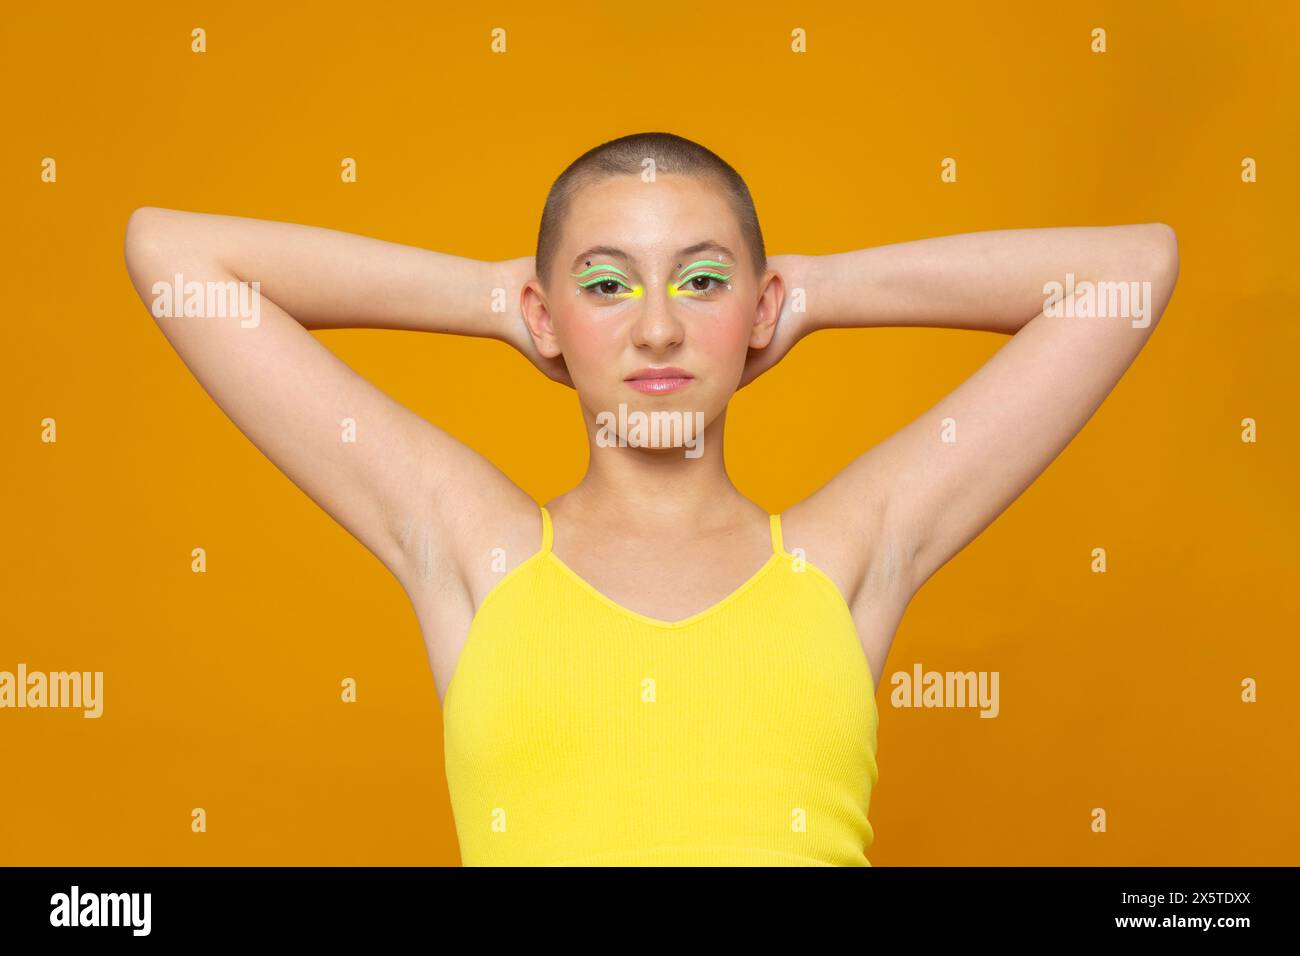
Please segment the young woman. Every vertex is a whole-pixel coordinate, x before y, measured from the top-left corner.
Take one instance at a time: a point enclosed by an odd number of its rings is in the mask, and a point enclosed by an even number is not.
[[[709,150],[673,134],[647,132],[596,146],[564,170],[547,198],[535,257],[483,262],[303,225],[148,208],[131,215],[125,239],[130,278],[182,359],[237,426],[291,479],[378,557],[403,585],[417,613],[444,709],[447,774],[463,859],[467,865],[792,864],[868,865],[868,803],[877,775],[875,690],[902,613],[919,587],[1014,500],[1079,431],[1141,350],[1170,298],[1179,268],[1175,233],[1163,224],[979,232],[828,255],[767,257],[753,203],[741,176]],[[1010,340],[971,377],[918,419],[855,459],[827,484],[780,515],[770,515],[732,486],[721,451],[729,399],[816,329],[875,326],[937,326],[1008,333]],[[309,331],[342,327],[420,330],[497,338],[512,344],[549,377],[576,388],[591,456],[583,481],[542,508],[485,458],[386,396],[331,354]],[[258,312],[213,308],[213,292],[256,284]],[[189,309],[158,306],[181,274]]]

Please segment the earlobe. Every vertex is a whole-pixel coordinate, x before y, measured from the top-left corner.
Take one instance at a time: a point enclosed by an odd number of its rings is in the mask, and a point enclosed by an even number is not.
[[[534,334],[534,340],[535,344],[540,354],[547,358],[557,358],[562,355],[562,351],[553,335],[548,334],[544,335],[538,335]]]
[[[769,318],[772,313],[765,306],[764,300],[760,300],[756,307],[754,322],[751,332],[749,347],[759,349],[766,348],[774,338],[776,330],[776,322]]]
[[[775,333],[775,326],[771,323],[764,322],[760,316],[755,323],[750,339],[749,347],[759,349],[766,348],[771,342]]]

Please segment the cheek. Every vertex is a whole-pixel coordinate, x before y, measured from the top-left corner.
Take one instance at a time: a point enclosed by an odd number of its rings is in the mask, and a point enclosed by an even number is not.
[[[588,368],[598,364],[607,364],[611,353],[617,352],[622,335],[616,322],[603,322],[585,315],[569,315],[560,327],[560,344],[566,359],[573,367]]]
[[[695,344],[699,350],[708,354],[715,362],[727,367],[742,365],[747,355],[751,328],[744,315],[737,312],[717,315],[715,321],[699,323],[694,330]]]
[[[627,332],[619,322],[605,321],[582,314],[571,313],[557,322],[558,337],[564,360],[575,383],[581,391],[599,390],[608,387],[611,369],[617,369],[626,342]]]
[[[629,331],[625,322],[572,312],[557,321],[561,347],[571,374],[597,385],[607,377],[612,361],[617,361],[627,349]],[[736,309],[688,318],[688,351],[707,360],[714,368],[728,374],[743,367],[748,351],[751,323],[743,310]]]

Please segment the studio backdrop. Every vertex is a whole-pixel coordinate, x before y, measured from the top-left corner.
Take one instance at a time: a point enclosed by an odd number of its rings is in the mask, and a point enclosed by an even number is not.
[[[545,190],[572,159],[595,144],[641,129],[673,131],[714,149],[748,180],[771,253],[829,253],[944,234],[1018,227],[1168,222],[1178,233],[1182,273],[1160,329],[1081,434],[1013,506],[922,589],[905,615],[878,687],[880,780],[871,798],[872,864],[1293,864],[1297,862],[1297,444],[1298,11],[1286,3],[1126,3],[633,5],[624,8],[324,3],[309,6],[237,4],[13,5],[0,21],[6,112],[0,173],[7,308],[1,327],[0,673],[79,672],[101,682],[94,706],[0,708],[0,864],[458,864],[443,764],[441,711],[415,616],[402,589],[377,560],[275,469],[207,396],[142,307],[122,261],[128,215],[145,205],[308,223],[488,260],[533,254]],[[725,435],[730,472],[740,490],[773,513],[790,506],[953,389],[1006,341],[984,332],[882,329],[819,331],[733,401]],[[406,332],[348,330],[314,333],[367,380],[488,457],[540,503],[572,487],[587,464],[575,396],[500,342]],[[997,706],[916,708],[906,683],[930,672],[997,673]]]

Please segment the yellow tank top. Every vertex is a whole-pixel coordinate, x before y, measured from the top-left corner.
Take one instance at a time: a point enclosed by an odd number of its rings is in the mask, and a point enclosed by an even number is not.
[[[443,706],[446,774],[463,863],[467,866],[820,865],[870,866],[864,852],[874,839],[866,811],[878,774],[875,758],[878,716],[871,673],[849,609],[837,586],[822,572],[784,549],[779,515],[769,515],[773,554],[761,569],[722,601],[683,620],[667,622],[630,611],[595,589],[552,553],[552,518],[542,506],[542,548],[497,582],[477,609]]]

